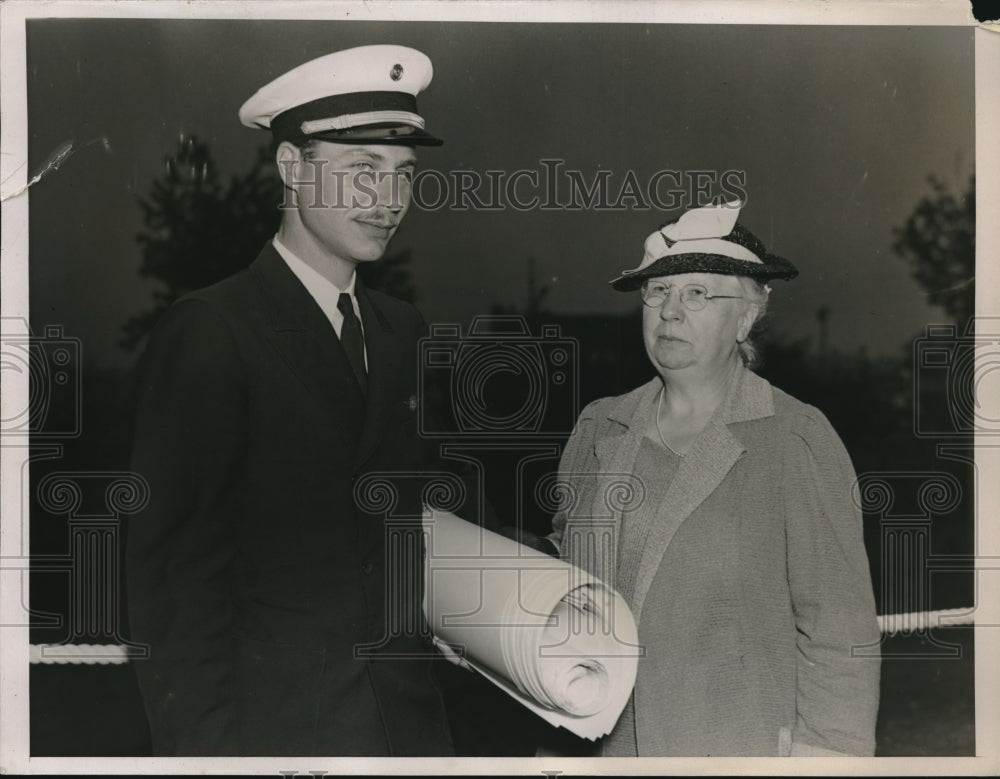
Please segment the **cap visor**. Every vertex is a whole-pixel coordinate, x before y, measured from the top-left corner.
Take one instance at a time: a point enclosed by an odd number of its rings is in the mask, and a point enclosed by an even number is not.
[[[375,126],[354,128],[347,130],[323,132],[308,136],[307,138],[337,143],[354,144],[404,145],[419,146],[439,146],[443,144],[443,140],[436,138],[422,129],[406,125],[395,125],[393,126]]]

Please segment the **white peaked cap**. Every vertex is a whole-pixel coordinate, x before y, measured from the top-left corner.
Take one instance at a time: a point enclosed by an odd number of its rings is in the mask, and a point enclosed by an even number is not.
[[[240,121],[247,127],[270,129],[283,141],[311,137],[350,143],[384,141],[422,145],[436,145],[441,142],[424,131],[425,121],[417,110],[416,95],[428,86],[433,76],[431,60],[421,52],[411,48],[393,45],[368,45],[331,53],[305,63],[285,73],[259,89],[239,110]]]

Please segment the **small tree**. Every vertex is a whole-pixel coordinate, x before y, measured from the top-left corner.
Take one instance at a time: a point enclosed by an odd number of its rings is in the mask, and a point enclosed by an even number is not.
[[[928,294],[930,302],[939,305],[962,326],[974,315],[975,243],[975,177],[971,176],[966,192],[957,198],[950,193],[945,185],[933,176],[929,176],[932,193],[921,200],[901,228],[894,229],[895,241],[893,249],[909,263],[914,277]]]
[[[273,162],[266,149],[260,149],[252,167],[245,175],[233,177],[226,186],[222,183],[209,146],[194,136],[182,136],[173,155],[166,158],[164,174],[153,183],[149,198],[138,201],[146,228],[136,236],[143,253],[140,275],[160,281],[163,287],[153,292],[153,307],[130,318],[123,327],[122,346],[134,349],[143,339],[169,305],[187,292],[210,285],[246,267],[276,230],[280,217],[277,207],[281,191],[280,179],[266,168]]]

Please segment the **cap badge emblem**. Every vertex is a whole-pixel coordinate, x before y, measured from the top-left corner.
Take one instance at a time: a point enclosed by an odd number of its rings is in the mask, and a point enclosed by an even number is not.
[[[403,66],[397,62],[392,68],[390,72],[390,78],[394,81],[399,81],[403,74]]]

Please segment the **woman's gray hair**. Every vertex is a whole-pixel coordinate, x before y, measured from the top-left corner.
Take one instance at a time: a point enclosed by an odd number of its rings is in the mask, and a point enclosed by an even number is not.
[[[759,363],[759,356],[757,338],[763,326],[763,321],[766,314],[770,288],[755,280],[744,276],[737,276],[738,280],[743,288],[746,302],[757,306],[757,313],[746,339],[738,345],[738,352],[745,366],[750,369],[756,368]]]

